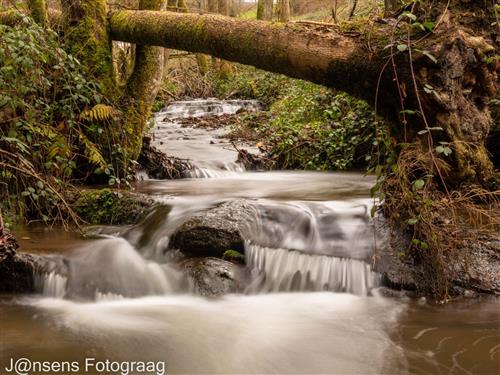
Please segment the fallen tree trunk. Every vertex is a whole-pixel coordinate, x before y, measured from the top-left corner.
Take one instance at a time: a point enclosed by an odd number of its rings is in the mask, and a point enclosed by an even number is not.
[[[216,15],[203,15],[145,11],[118,11],[111,15],[110,22],[112,39],[132,43],[144,43],[176,49],[209,54],[213,56],[258,67],[263,69],[322,84],[352,91],[358,86],[360,95],[364,90],[360,89],[365,85],[361,82],[363,77],[355,74],[365,71],[371,59],[367,59],[367,54],[359,55],[364,49],[360,38],[336,34],[325,37],[311,33],[305,28],[299,25],[290,25],[274,24],[257,21],[248,21]]]

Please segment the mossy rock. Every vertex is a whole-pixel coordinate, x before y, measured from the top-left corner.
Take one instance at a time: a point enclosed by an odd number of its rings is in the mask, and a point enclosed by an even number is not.
[[[142,195],[124,191],[115,191],[108,189],[103,189],[99,190],[88,190],[81,192],[79,197],[71,206],[79,216],[85,221],[90,224],[103,224],[107,225],[118,224],[128,224],[135,223],[144,213],[149,208],[153,205],[153,200]]]
[[[241,264],[245,264],[245,256],[239,252],[235,250],[226,250],[223,254],[222,259],[234,263]]]

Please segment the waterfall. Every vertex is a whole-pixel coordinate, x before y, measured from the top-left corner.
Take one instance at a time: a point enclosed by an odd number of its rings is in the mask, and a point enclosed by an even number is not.
[[[62,298],[65,296],[67,289],[67,284],[68,280],[67,277],[61,275],[55,272],[48,272],[50,273],[45,273],[40,276],[39,275],[40,279],[42,294],[47,297]]]
[[[207,116],[211,116],[225,114],[234,114],[241,110],[252,112],[260,110],[261,106],[260,102],[256,100],[224,100],[224,101],[213,98],[214,99],[205,99],[186,101],[178,101],[172,103],[159,113],[167,119],[171,119],[191,117]]]
[[[193,178],[215,178],[234,177],[238,176],[238,173],[244,172],[245,168],[241,165],[235,162],[219,163],[208,163],[194,163],[194,168],[189,173],[188,177]]]
[[[367,295],[370,290],[380,284],[380,276],[371,270],[370,265],[360,260],[320,255],[307,254],[295,251],[262,247],[248,242],[246,248],[247,265],[252,271],[253,280],[246,292],[311,291],[324,291],[345,292],[360,295]]]

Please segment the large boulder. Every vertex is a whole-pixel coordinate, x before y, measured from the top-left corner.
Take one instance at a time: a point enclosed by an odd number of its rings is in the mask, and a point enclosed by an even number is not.
[[[234,250],[244,254],[244,240],[242,234],[248,224],[255,216],[253,206],[251,203],[245,200],[237,200],[225,203],[217,207],[200,213],[194,216],[178,228],[172,236],[169,247],[181,250],[184,254],[194,257],[216,257],[221,258],[227,250]]]
[[[446,261],[445,275],[450,283],[448,292],[452,295],[474,296],[478,293],[484,293],[500,295],[500,240],[492,235],[482,235],[473,243],[463,243],[453,256],[447,256]],[[406,253],[411,246],[411,240],[408,236],[394,228],[387,228],[381,220],[377,226],[377,231],[385,236],[383,243],[387,245],[377,251],[374,270],[382,274],[385,280],[385,284],[394,289],[416,290],[418,293],[422,292],[426,276],[424,268],[414,257]]]

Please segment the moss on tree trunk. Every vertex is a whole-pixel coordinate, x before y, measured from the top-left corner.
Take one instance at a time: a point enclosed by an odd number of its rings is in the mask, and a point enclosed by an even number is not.
[[[134,160],[138,158],[142,144],[142,137],[144,133],[147,122],[151,115],[151,109],[162,80],[164,63],[164,48],[139,44],[136,47],[134,69],[127,82],[121,102],[122,112],[122,122],[123,128],[122,141],[128,156]],[[164,0],[140,0],[140,9],[160,10],[164,4]]]
[[[273,0],[258,0],[257,9],[257,19],[260,20],[272,21]]]
[[[107,13],[108,9],[105,0],[62,0],[62,7],[63,11],[62,18],[63,26],[66,31],[65,36],[65,43],[67,51],[77,57],[85,68],[89,76],[94,78],[99,81],[103,88],[104,93],[111,99],[116,98],[118,93],[114,72],[112,60],[111,42],[109,35]]]
[[[28,3],[28,7],[30,11],[30,13],[33,19],[39,24],[45,27],[47,27],[49,23],[45,0],[29,0]]]

